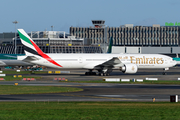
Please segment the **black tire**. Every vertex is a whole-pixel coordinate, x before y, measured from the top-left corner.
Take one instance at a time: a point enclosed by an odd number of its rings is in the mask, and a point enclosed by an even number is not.
[[[168,73],[163,72],[163,75],[166,75]]]
[[[96,75],[96,72],[93,72],[93,75]]]

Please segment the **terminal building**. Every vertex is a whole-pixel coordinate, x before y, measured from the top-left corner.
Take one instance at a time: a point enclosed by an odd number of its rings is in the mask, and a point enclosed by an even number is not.
[[[96,45],[90,45],[90,42],[89,44],[88,40],[81,38],[76,38],[75,36],[71,36],[68,34],[64,32],[56,31],[38,31],[29,33],[28,34],[40,48],[43,52],[48,53],[102,53],[102,51],[100,47]],[[14,42],[15,34],[16,33],[0,33],[0,54],[24,54],[24,49],[22,45],[18,33],[17,36],[16,43]],[[15,51],[15,47],[16,45],[16,49]]]
[[[151,26],[135,26],[132,24],[128,24],[122,25],[118,27],[112,27],[106,26],[104,20],[92,20],[93,26],[87,27],[76,27],[70,26],[70,35],[64,32],[56,31],[39,31],[28,33],[31,38],[35,41],[37,45],[41,48],[43,52],[48,53],[99,53],[106,52],[108,44],[111,38],[113,42],[112,47],[112,53],[141,53],[150,54],[155,53],[166,54],[171,56],[180,54],[180,27],[176,26],[162,26],[155,24]],[[7,54],[24,54],[24,49],[22,45],[18,36],[18,34],[16,38],[17,42],[17,48],[15,51],[15,41],[14,43],[15,34],[11,32],[12,33],[0,33],[0,53]]]
[[[103,20],[92,20],[92,22],[93,26],[87,27],[70,27],[70,33],[72,36],[76,36],[78,38],[82,38],[89,39],[93,45],[109,43],[110,38],[113,38],[113,43],[112,52],[115,53],[153,53],[172,54],[176,54],[180,52],[180,28],[177,26],[165,26],[155,25],[157,24],[150,26],[135,26],[132,24],[127,24],[117,27],[109,27],[104,24],[106,22]]]

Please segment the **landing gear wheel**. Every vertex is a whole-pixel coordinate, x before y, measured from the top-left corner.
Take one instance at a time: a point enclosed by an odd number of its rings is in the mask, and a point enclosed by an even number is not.
[[[85,75],[89,75],[89,72],[85,72]]]
[[[96,75],[96,72],[85,72],[85,75]]]
[[[99,73],[99,76],[103,76],[103,73]]]
[[[105,74],[104,72],[105,76],[109,76],[109,72],[105,72]]]
[[[165,75],[168,73],[164,72],[161,74]]]

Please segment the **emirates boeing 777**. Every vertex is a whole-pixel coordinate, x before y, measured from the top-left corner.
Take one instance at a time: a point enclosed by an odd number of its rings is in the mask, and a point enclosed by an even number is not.
[[[18,29],[19,34],[21,41],[24,46],[24,48],[26,56],[19,56],[18,59],[30,63],[48,67],[55,68],[64,69],[62,68],[68,69],[66,68],[72,69],[76,68],[77,69],[87,69],[90,71],[85,73],[87,75],[95,74],[96,73],[91,71],[96,70],[97,70],[100,76],[101,75],[109,75],[112,71],[114,69],[118,69],[124,73],[136,73],[139,68],[144,68],[148,69],[152,68],[167,69],[172,66],[176,65],[176,61],[175,61],[170,57],[165,55],[155,54],[88,54],[80,53],[82,54],[70,53],[66,54],[62,53],[56,53],[46,54],[41,51],[41,50],[35,43],[27,34],[23,29]]]

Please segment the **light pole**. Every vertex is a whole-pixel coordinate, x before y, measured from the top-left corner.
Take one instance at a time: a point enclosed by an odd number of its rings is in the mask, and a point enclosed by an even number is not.
[[[51,31],[53,31],[53,27],[55,26],[51,26]]]
[[[15,20],[15,21],[12,22],[15,24],[15,36],[14,40],[15,44],[15,55],[16,53],[16,24],[19,22]]]

